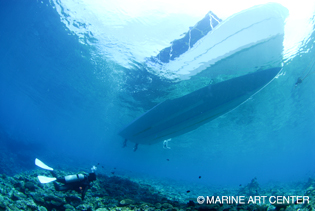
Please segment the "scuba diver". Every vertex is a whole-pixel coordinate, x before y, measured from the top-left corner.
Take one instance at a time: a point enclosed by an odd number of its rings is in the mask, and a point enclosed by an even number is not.
[[[56,174],[51,167],[48,166],[38,159],[36,157],[35,161],[35,165],[47,170],[50,170],[53,177],[54,178],[43,176],[38,176],[38,178],[41,183],[47,183],[54,182],[54,186],[56,191],[63,191],[74,190],[80,194],[81,194],[81,199],[84,200],[85,195],[88,189],[91,188],[92,184],[91,183],[96,180],[96,176],[95,172],[97,168],[94,165],[91,169],[92,172],[88,174],[78,173],[80,174],[69,175],[59,178],[58,178]],[[64,185],[60,185],[56,182],[62,183]]]
[[[96,176],[95,172],[93,172],[88,174],[82,174],[68,175],[64,177],[60,178],[56,178],[56,181],[53,182],[56,191],[61,191],[74,190],[80,194],[81,194],[81,199],[84,200],[85,194],[88,189],[92,187],[91,182],[95,181],[96,180]],[[56,177],[55,173],[53,172],[51,172],[54,177]],[[60,185],[56,182],[59,182],[63,184],[64,185]]]

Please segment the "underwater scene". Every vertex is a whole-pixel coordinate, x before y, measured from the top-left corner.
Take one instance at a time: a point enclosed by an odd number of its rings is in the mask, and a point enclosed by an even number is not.
[[[294,1],[279,0],[272,2],[266,0],[250,1],[224,1],[108,0],[1,0],[0,5],[0,181],[0,211],[22,210],[33,211],[67,211],[76,210],[99,211],[129,210],[140,211],[228,210],[303,211],[315,211],[315,2],[306,0]]]

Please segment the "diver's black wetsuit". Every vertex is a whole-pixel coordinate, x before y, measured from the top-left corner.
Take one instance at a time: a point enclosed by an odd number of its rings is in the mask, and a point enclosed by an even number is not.
[[[92,186],[91,183],[91,182],[96,180],[96,174],[94,173],[89,173],[88,175],[84,174],[84,178],[82,180],[71,182],[67,182],[65,178],[66,177],[61,178],[57,178],[57,177],[56,176],[54,172],[51,172],[54,177],[56,177],[57,179],[55,183],[54,181],[54,186],[57,191],[61,191],[74,190],[81,194],[82,201],[83,199],[84,201],[85,194],[90,187]],[[59,182],[65,184],[63,185],[59,186],[57,182]]]

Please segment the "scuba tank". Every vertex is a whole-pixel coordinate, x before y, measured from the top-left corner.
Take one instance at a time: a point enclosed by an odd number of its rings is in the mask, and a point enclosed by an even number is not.
[[[76,175],[71,175],[65,176],[65,180],[67,184],[68,183],[76,182],[84,180],[85,176],[82,174],[74,174]]]

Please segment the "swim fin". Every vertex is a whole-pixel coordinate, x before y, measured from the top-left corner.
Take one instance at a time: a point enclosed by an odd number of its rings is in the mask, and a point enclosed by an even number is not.
[[[43,163],[43,162],[36,158],[35,161],[35,165],[36,165],[44,169],[48,170],[53,171],[53,168],[50,167]]]
[[[58,179],[44,176],[38,176],[39,181],[43,184],[45,183],[49,183],[56,180]]]

